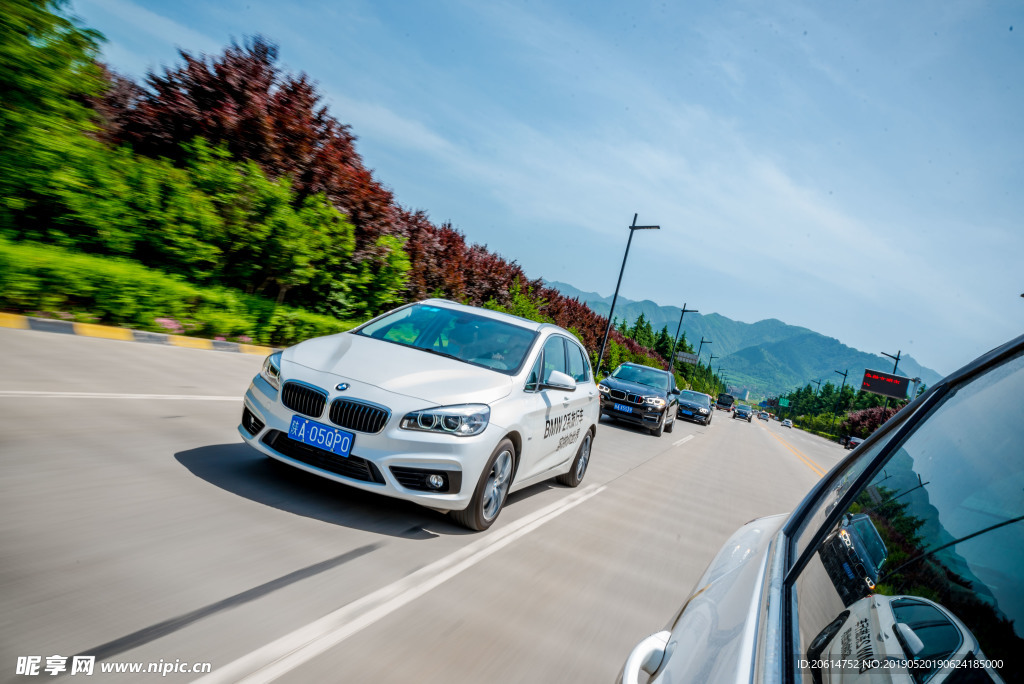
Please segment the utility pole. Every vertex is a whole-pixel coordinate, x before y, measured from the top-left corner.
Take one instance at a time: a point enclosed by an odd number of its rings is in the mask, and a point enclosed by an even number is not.
[[[848,370],[841,373],[836,369],[834,372],[843,376],[843,381],[840,392],[837,398],[836,403],[834,407],[833,414],[833,420],[830,429],[830,433],[834,433],[834,425],[836,417],[836,413],[842,398],[842,392],[845,387],[845,383],[847,379]]]
[[[633,222],[629,227],[630,233],[620,272],[608,318],[608,322],[602,343],[596,369],[594,375],[596,380],[600,372],[606,345],[613,319],[614,310],[630,248],[632,238],[635,230],[658,230],[661,226],[637,226],[636,221],[638,216],[635,212]]]
[[[882,355],[895,360],[894,367],[892,373],[895,376],[896,372],[900,358],[901,350],[898,350],[896,357],[882,351]],[[889,401],[888,396],[885,401],[884,408],[887,409]]]

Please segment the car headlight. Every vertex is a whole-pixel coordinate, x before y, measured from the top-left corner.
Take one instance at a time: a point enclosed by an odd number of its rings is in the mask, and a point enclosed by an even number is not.
[[[490,410],[488,405],[480,404],[466,404],[462,405],[438,407],[411,412],[402,419],[400,427],[404,429],[451,434],[460,437],[478,435],[488,426]]]
[[[699,411],[701,414],[705,414],[709,413],[709,411],[708,409],[700,408]]]
[[[663,399],[658,397],[646,397],[645,400],[646,403],[656,406],[660,408],[665,406],[667,402]]]
[[[272,386],[276,389],[280,389],[280,368],[282,352],[275,352],[266,358],[260,371],[260,375]]]
[[[606,394],[610,393],[610,388],[603,384],[599,384],[598,387],[600,393]]]

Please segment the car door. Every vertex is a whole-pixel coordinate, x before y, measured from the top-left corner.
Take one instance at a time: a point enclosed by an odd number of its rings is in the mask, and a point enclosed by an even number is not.
[[[568,338],[555,333],[545,340],[541,352],[526,382],[525,391],[532,395],[524,422],[527,426],[529,448],[524,447],[516,480],[523,480],[551,469],[571,456],[566,456],[572,436],[581,425],[584,413],[580,404],[586,399],[586,392],[582,392],[583,400],[577,396],[577,392],[558,389],[543,389],[544,383],[550,381],[553,372],[557,371],[569,375],[569,368],[567,350]]]

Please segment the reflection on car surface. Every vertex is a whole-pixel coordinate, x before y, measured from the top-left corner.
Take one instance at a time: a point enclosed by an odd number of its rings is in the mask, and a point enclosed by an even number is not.
[[[938,603],[922,597],[873,595],[859,600],[841,613],[818,634],[808,647],[806,659],[815,684],[877,681],[879,674],[906,681],[935,684],[943,682],[986,682],[1001,681],[999,675],[986,665],[987,658],[973,633],[955,615]]]
[[[678,400],[678,417],[688,421],[697,422],[707,426],[713,418],[713,411],[709,396],[706,394],[690,390],[683,390],[680,394]]]
[[[428,300],[395,309],[349,332],[309,340],[269,356],[246,392],[239,432],[246,443],[266,455],[297,468],[351,486],[450,512],[455,521],[477,531],[494,523],[509,492],[552,477],[569,486],[578,486],[586,471],[599,413],[597,393],[586,354],[578,340],[563,328],[443,300]]]
[[[600,406],[601,414],[617,420],[647,428],[656,436],[661,436],[662,432],[671,432],[676,418],[676,408],[679,391],[676,387],[674,376],[668,371],[638,364],[628,363],[621,365],[598,384],[601,397]]]
[[[872,592],[888,553],[884,543],[869,517],[863,513],[844,518],[839,527],[826,538],[819,552],[823,565],[846,607]]]
[[[1024,680],[1024,468],[1024,421],[1009,420],[992,406],[1013,406],[1024,392],[1024,340],[1023,336],[986,354],[933,386],[882,426],[818,482],[791,515],[757,519],[741,528],[728,540],[665,629],[642,638],[626,659],[619,678],[622,683],[789,682],[999,682]]]

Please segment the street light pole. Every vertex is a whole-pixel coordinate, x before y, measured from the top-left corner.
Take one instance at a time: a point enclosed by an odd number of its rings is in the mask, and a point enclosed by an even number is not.
[[[686,304],[685,302],[682,310],[677,328],[677,332],[675,336],[672,350],[669,362],[669,369],[674,375],[675,367],[675,353],[677,346],[683,320],[683,316],[688,312],[696,312],[699,310],[690,310],[686,308]]]
[[[698,351],[697,360],[697,364],[699,367],[699,359],[703,344],[708,343],[706,344],[710,344],[713,342],[709,340],[705,340],[702,335]]]
[[[608,322],[602,343],[595,373],[595,378],[599,375],[608,338],[613,319],[614,310],[630,247],[632,238],[635,230],[641,230],[650,229],[655,230],[660,229],[660,226],[637,226],[636,221],[638,216],[635,212],[633,222],[629,227],[630,233],[620,272],[608,318]]]

